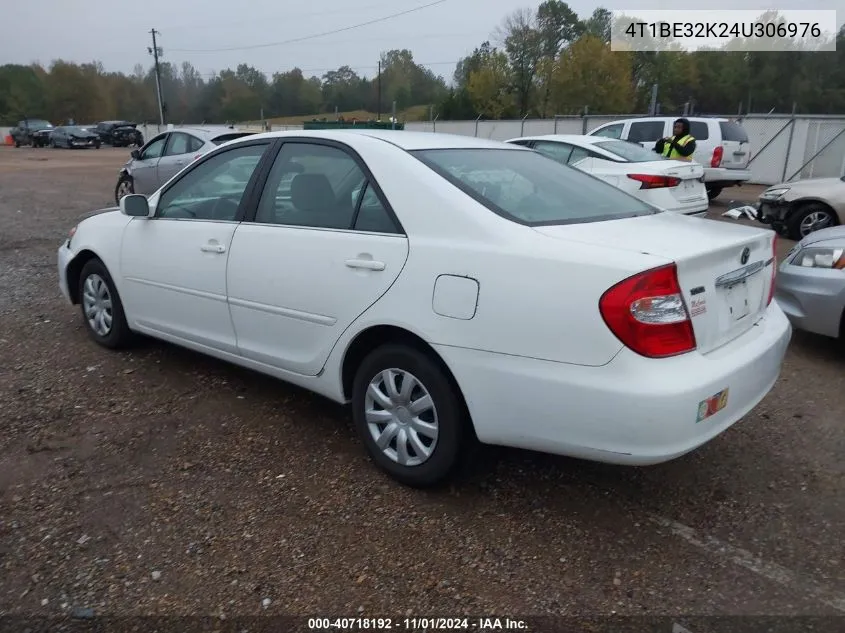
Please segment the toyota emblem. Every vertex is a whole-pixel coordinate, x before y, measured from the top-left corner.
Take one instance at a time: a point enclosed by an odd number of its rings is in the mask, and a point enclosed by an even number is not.
[[[747,263],[750,257],[750,250],[747,246],[741,251],[740,261],[743,265]]]

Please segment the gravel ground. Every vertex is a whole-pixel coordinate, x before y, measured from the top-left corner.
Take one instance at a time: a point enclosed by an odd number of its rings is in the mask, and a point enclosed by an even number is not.
[[[825,340],[796,332],[780,381],[756,411],[697,452],[668,464],[642,469],[606,466],[512,450],[486,450],[478,467],[446,491],[420,492],[395,485],[368,463],[344,409],[290,386],[166,344],[148,341],[127,354],[97,348],[86,336],[77,310],[62,302],[56,285],[55,248],[81,213],[110,204],[118,170],[127,150],[74,151],[0,148],[0,537],[0,615],[60,615],[91,608],[96,614],[221,615],[290,614],[397,617],[405,613],[447,615],[463,614],[841,614],[845,609],[845,430],[845,355]],[[760,188],[728,189],[710,211],[718,218],[728,200],[752,200]]]

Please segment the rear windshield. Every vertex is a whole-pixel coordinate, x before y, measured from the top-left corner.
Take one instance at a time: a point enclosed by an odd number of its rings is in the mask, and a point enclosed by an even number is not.
[[[668,160],[655,152],[636,143],[618,140],[609,140],[594,143],[594,145],[599,148],[612,153],[628,162],[648,162],[658,160]]]
[[[747,133],[741,125],[733,122],[726,122],[722,121],[720,125],[723,141],[746,143],[749,141]]]
[[[659,213],[657,209],[624,192],[619,189],[581,171],[550,160],[537,152],[514,149],[450,149],[418,150],[411,153],[440,175],[494,212],[514,222],[531,226],[591,222]]]
[[[251,132],[237,132],[235,133],[229,133],[218,136],[214,138],[210,141],[216,145],[220,145],[229,141],[248,136],[254,134]]]

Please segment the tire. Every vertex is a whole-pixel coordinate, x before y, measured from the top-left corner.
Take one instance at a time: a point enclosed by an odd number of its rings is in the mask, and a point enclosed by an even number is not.
[[[78,280],[78,293],[83,322],[90,337],[101,346],[112,349],[118,349],[128,346],[132,341],[133,335],[128,326],[121,301],[112,279],[103,263],[97,258],[88,261],[83,267]]]
[[[99,150],[101,146],[102,145],[98,142],[96,142],[95,145],[95,149]]]
[[[834,213],[830,208],[823,204],[817,203],[808,203],[798,208],[788,219],[786,223],[788,237],[793,240],[798,241],[819,229],[837,225],[837,219]]]
[[[21,143],[17,140],[15,140],[14,143],[15,148],[19,148],[21,147]]]
[[[352,394],[353,419],[358,433],[373,462],[400,483],[417,488],[429,487],[445,482],[454,472],[470,434],[466,409],[461,394],[440,365],[428,355],[414,348],[400,344],[386,344],[370,353],[361,364],[354,378]],[[415,383],[407,397],[396,396],[393,401],[400,403],[397,414],[390,414],[369,396],[371,383],[378,384],[382,395],[387,394],[386,381],[394,369],[394,385],[399,392],[409,375]],[[432,404],[413,418],[406,407],[409,402],[418,401],[427,393]],[[374,436],[399,424],[384,450],[380,448]],[[405,455],[413,462],[409,464],[400,464],[400,440],[404,437]],[[412,425],[415,419],[417,428],[423,428],[421,423],[428,423],[428,428],[436,428],[436,435],[417,431]],[[380,414],[383,421],[368,423],[368,410]],[[423,450],[415,449],[409,444],[415,435]],[[425,449],[432,451],[425,457]]]
[[[130,176],[122,175],[117,182],[115,189],[115,198],[116,204],[120,205],[120,199],[125,195],[134,193],[134,181]],[[121,191],[123,183],[126,183],[125,188],[121,196]]]
[[[54,139],[51,139],[50,141],[50,145],[52,149],[57,149],[57,145]]]
[[[719,196],[724,188],[719,187],[707,188],[707,195],[709,200],[713,200]]]

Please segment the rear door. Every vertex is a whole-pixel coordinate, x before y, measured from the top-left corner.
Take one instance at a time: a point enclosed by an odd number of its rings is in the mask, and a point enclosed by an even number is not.
[[[750,147],[749,138],[746,131],[740,124],[730,121],[719,121],[719,125],[722,140],[721,145],[723,149],[721,163],[721,167],[729,169],[747,169],[750,157]]]
[[[363,162],[341,145],[311,139],[284,143],[271,169],[253,222],[245,221],[235,233],[227,271],[228,300],[241,356],[302,375],[315,376],[320,372],[339,337],[349,325],[388,290],[401,271],[408,254],[408,242],[387,201]]]

